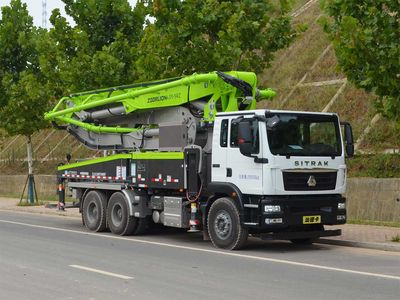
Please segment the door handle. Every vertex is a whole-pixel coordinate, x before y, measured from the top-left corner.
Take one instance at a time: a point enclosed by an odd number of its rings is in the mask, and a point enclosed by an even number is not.
[[[226,176],[228,177],[232,177],[232,169],[230,168],[225,169],[227,170]]]

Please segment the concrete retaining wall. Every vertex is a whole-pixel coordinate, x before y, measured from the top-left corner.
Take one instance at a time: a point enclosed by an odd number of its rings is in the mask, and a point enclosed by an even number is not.
[[[349,178],[348,183],[346,196],[348,200],[347,205],[349,219],[362,220],[370,220],[396,222],[400,222],[400,179]],[[8,196],[19,197],[26,180],[26,175],[0,175],[0,196]],[[36,186],[39,199],[47,199],[55,197],[56,183],[56,177],[51,175],[35,175]]]
[[[396,222],[400,222],[400,178],[390,179],[360,178],[350,178],[348,180],[346,196],[348,200],[347,205],[348,215],[349,219],[370,220]]]
[[[17,197],[19,198],[23,190],[25,183],[27,179],[27,175],[0,175],[0,196],[6,196]],[[56,176],[52,175],[35,175],[36,190],[38,195],[39,200],[44,199],[56,198]]]

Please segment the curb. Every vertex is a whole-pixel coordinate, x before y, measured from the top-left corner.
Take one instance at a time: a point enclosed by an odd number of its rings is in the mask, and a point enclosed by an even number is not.
[[[57,209],[40,207],[40,209],[36,208],[24,207],[18,208],[20,209],[13,207],[0,207],[0,211],[7,211],[21,213],[37,214],[53,216],[58,216],[76,218],[80,218],[79,214],[73,210],[69,212],[67,211],[71,209],[69,209],[64,211],[61,211]]]
[[[328,239],[322,238],[317,241],[314,243],[327,244],[351,247],[370,249],[376,250],[389,251],[396,252],[400,252],[400,243],[398,243],[398,245],[394,243],[380,243],[362,242],[350,241],[346,240],[342,240]]]

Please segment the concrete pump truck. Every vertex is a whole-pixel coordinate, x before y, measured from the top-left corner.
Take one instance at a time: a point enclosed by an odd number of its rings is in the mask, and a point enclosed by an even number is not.
[[[204,239],[210,239],[215,247],[234,250],[244,246],[249,235],[267,239],[285,239],[297,243],[309,243],[318,237],[340,235],[340,230],[325,230],[324,225],[344,224],[346,220],[346,204],[343,195],[346,185],[346,173],[345,156],[351,157],[354,151],[351,127],[349,123],[340,123],[337,114],[256,109],[256,100],[274,97],[275,91],[257,89],[257,78],[253,72],[225,72],[213,72],[78,93],[62,98],[52,111],[44,116],[57,127],[66,130],[87,147],[110,153],[103,157],[58,166],[58,190],[60,207],[65,204],[65,188],[69,189],[82,215],[83,223],[89,230],[99,232],[108,229],[116,235],[143,234],[150,222],[172,227],[185,228],[190,232],[203,231]]]

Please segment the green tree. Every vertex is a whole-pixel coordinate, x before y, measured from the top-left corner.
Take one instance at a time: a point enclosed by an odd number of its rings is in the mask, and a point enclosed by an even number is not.
[[[325,11],[331,17],[323,22],[325,30],[332,39],[339,65],[350,81],[358,87],[371,91],[380,97],[378,106],[386,116],[399,120],[400,116],[400,17],[400,1],[392,0],[326,0],[321,2]]]
[[[154,18],[154,23],[148,22],[146,27],[144,36],[139,46],[139,58],[137,62],[137,70],[141,79],[150,79],[174,76],[196,72],[208,72],[212,70],[230,70],[235,69],[252,70],[258,72],[263,71],[272,61],[274,52],[285,47],[292,41],[297,33],[291,28],[290,19],[286,14],[289,1],[248,0],[234,1],[208,0],[155,0],[149,2],[150,15]]]
[[[0,32],[0,127],[4,128],[9,135],[23,135],[27,137],[28,169],[28,174],[29,182],[28,195],[30,202],[33,202],[33,185],[32,152],[31,135],[38,130],[49,126],[43,119],[43,113],[49,109],[49,95],[46,85],[45,79],[40,69],[39,62],[39,55],[37,49],[37,45],[39,41],[46,38],[46,31],[40,30],[33,26],[33,21],[27,10],[27,6],[19,0],[12,0],[10,5],[1,8]]]
[[[137,56],[136,48],[143,34],[143,26],[146,14],[146,7],[140,0],[133,9],[127,0],[104,0],[100,1],[90,0],[63,0],[66,13],[73,18],[75,24],[71,24],[60,13],[58,9],[54,10],[50,18],[50,22],[54,26],[49,30],[50,40],[42,46],[42,51],[47,54],[43,57],[43,64],[49,77],[57,82],[56,89],[65,93],[131,83],[136,78],[133,67]]]

